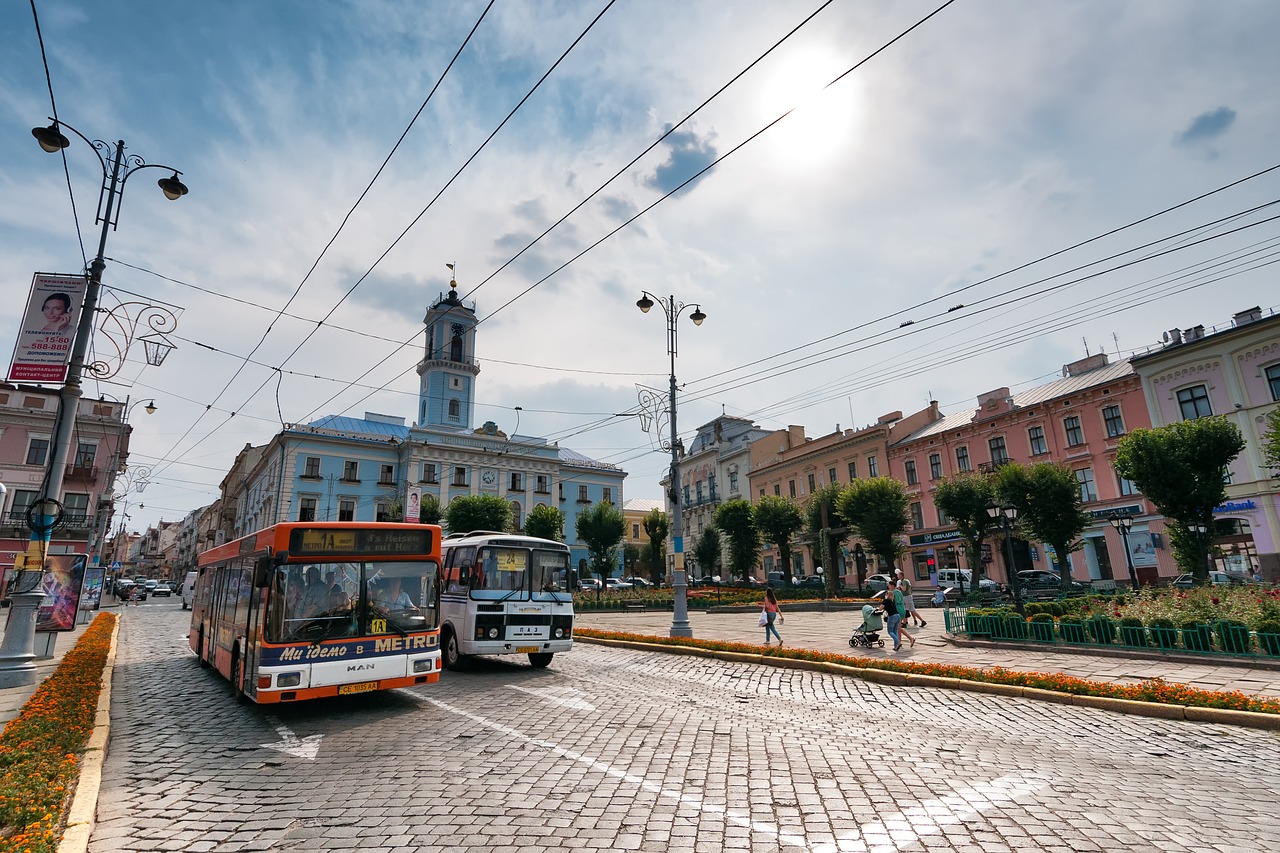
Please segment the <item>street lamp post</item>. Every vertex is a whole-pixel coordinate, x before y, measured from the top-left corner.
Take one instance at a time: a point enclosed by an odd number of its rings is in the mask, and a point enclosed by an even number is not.
[[[1014,562],[1011,537],[1018,514],[1017,508],[1011,505],[1001,506],[993,502],[986,505],[986,510],[989,517],[996,522],[1004,537],[1006,567],[1009,578],[1010,590],[1013,596],[1015,607],[1020,616],[1025,617],[1024,604],[1022,598],[1019,579]]]
[[[97,253],[90,265],[84,301],[75,336],[65,381],[60,394],[55,434],[42,487],[29,515],[31,538],[23,563],[41,573],[52,532],[61,518],[61,496],[66,464],[75,427],[86,355],[92,335],[105,261],[105,250],[108,233],[118,225],[119,206],[126,181],[134,173],[145,168],[159,168],[173,174],[156,182],[167,199],[178,200],[189,190],[177,177],[182,173],[168,166],[146,163],[136,155],[125,155],[125,145],[122,139],[113,146],[101,140],[91,140],[70,125],[51,118],[51,126],[31,129],[32,134],[45,152],[59,153],[71,144],[62,131],[64,127],[86,142],[96,152],[102,167],[103,181],[95,224],[102,225]],[[35,613],[43,598],[42,583],[30,591],[12,596],[11,616],[0,651],[0,688],[35,683],[34,645]]]
[[[1206,572],[1206,578],[1208,578],[1208,573],[1212,571],[1213,566],[1209,536],[1211,530],[1211,526],[1201,523],[1193,523],[1187,525],[1187,530],[1195,534],[1197,541],[1201,547],[1203,555],[1203,562]]]
[[[1131,583],[1131,587],[1135,592],[1138,588],[1138,582],[1128,540],[1129,535],[1132,525],[1132,517],[1128,515],[1122,515],[1118,513],[1112,513],[1109,518],[1109,523],[1120,533],[1125,554],[1127,567]]]
[[[693,308],[690,318],[699,327],[706,317],[699,306],[677,302],[674,296],[656,297],[646,291],[642,291],[642,296],[635,305],[645,314],[657,303],[663,308],[667,321],[667,347],[670,358],[669,407],[670,421],[670,450],[671,456],[669,497],[673,507],[671,530],[674,562],[673,571],[673,590],[674,596],[673,619],[669,634],[673,637],[693,637],[687,614],[687,582],[684,564],[679,451],[677,425],[677,386],[675,372],[675,360],[677,352],[677,320],[686,309]]]

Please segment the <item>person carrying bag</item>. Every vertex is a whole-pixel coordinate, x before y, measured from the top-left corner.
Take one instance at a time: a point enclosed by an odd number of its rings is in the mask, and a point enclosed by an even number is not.
[[[777,637],[779,648],[783,645],[782,639],[775,626],[775,621],[784,621],[774,593],[771,587],[766,587],[765,597],[760,618],[760,625],[765,628],[766,635],[765,646],[770,645],[770,634]]]

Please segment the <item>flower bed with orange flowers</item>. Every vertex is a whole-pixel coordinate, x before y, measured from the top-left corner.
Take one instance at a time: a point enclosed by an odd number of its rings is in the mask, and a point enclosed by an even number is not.
[[[575,636],[686,647],[830,663],[856,668],[882,670],[918,675],[927,675],[969,681],[1020,686],[1072,694],[1168,704],[1265,713],[1280,715],[1280,700],[1252,696],[1236,691],[1226,692],[1208,691],[1156,678],[1133,684],[1115,684],[1050,673],[1031,673],[998,668],[983,669],[947,664],[919,663],[852,656],[793,648],[764,647],[752,644],[654,636],[580,628],[575,631]]]
[[[53,853],[59,845],[64,817],[77,778],[80,756],[93,729],[103,673],[117,616],[104,612],[94,620],[55,670],[41,685],[0,735],[0,853]]]

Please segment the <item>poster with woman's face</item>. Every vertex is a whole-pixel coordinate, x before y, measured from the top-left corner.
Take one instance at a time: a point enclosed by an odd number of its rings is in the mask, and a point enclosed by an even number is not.
[[[72,555],[50,555],[45,559],[44,586],[45,597],[39,609],[36,627],[36,632],[69,631],[75,628],[78,602],[84,580],[87,558],[85,554]]]

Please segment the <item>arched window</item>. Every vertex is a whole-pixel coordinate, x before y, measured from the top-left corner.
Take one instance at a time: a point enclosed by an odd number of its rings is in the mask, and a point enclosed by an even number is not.
[[[510,505],[512,517],[512,522],[514,530],[522,530],[523,528],[521,513],[521,506],[519,502],[512,501]]]
[[[463,362],[463,340],[461,334],[455,334],[451,340],[450,351],[450,360],[456,362]]]
[[[460,416],[460,403],[456,398],[449,401],[448,409],[448,413],[451,420],[458,420]]]

